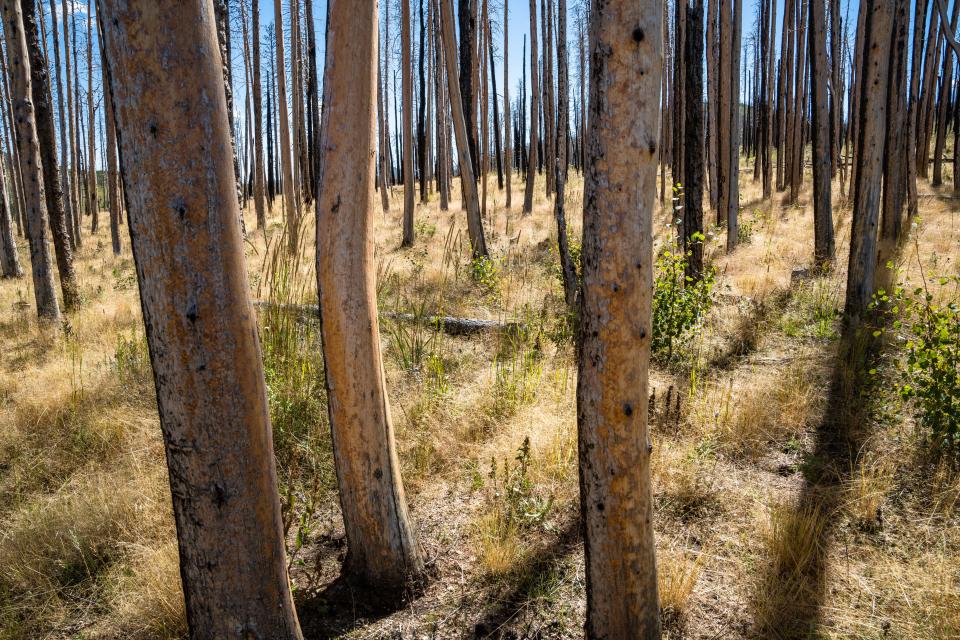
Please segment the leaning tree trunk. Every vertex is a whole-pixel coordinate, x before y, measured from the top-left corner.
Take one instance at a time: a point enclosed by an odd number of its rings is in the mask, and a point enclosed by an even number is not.
[[[703,271],[703,215],[704,143],[703,82],[701,61],[703,57],[703,6],[686,7],[684,65],[686,69],[684,75],[685,84],[684,95],[687,103],[684,109],[685,122],[683,130],[686,138],[683,142],[685,187],[684,192],[683,227],[681,241],[689,257],[686,263],[686,276],[693,281],[699,280]]]
[[[854,201],[845,307],[845,315],[849,327],[856,328],[870,305],[877,263],[877,233],[887,126],[887,109],[891,37],[893,25],[893,8],[890,0],[871,0],[860,9],[867,12],[864,33],[868,40],[863,43],[863,66],[860,74],[860,112],[856,114],[860,121],[855,154],[857,164],[854,188]]]
[[[533,204],[534,185],[536,176],[537,156],[539,145],[538,139],[540,96],[537,57],[537,41],[536,0],[530,0],[530,43],[531,97],[529,156],[522,213],[528,215],[532,212]]]
[[[449,94],[460,169],[461,184],[467,212],[468,231],[472,252],[475,258],[488,256],[480,212],[475,175],[469,152],[466,124],[463,112],[463,104],[460,93],[460,84],[456,58],[456,37],[453,25],[453,17],[452,0],[440,0],[442,36]],[[467,74],[471,70],[460,70]]]
[[[36,17],[37,13],[35,0],[22,0],[23,21],[29,56],[32,95],[36,128],[42,166],[45,201],[60,279],[64,308],[68,311],[76,309],[80,303],[79,289],[74,268],[71,240],[65,214],[63,195],[58,163],[52,101],[46,60],[43,53]]]
[[[13,107],[16,132],[15,136],[20,158],[23,177],[25,222],[30,248],[34,292],[38,315],[43,321],[58,322],[61,316],[56,294],[52,263],[48,240],[49,231],[45,202],[42,164],[32,97],[33,93],[27,44],[20,1],[16,0],[3,0],[0,4],[4,20],[4,31],[9,62],[10,85],[10,97]]]
[[[578,410],[580,485],[585,551],[587,595],[586,638],[660,638],[650,476],[650,443],[647,427],[648,367],[651,343],[651,304],[653,281],[652,228],[657,172],[662,0],[612,0],[592,3],[590,22],[590,113],[585,172],[582,305],[577,396]]]
[[[403,221],[403,232],[401,246],[408,247],[413,245],[414,239],[414,163],[412,123],[413,115],[413,84],[411,64],[410,0],[401,0],[401,9],[402,84],[403,117],[402,124],[403,149],[404,202]]]
[[[814,234],[815,238],[814,259],[818,266],[831,263],[834,258],[834,244],[831,197],[831,178],[832,168],[830,144],[830,121],[828,81],[831,70],[828,63],[827,46],[827,19],[824,0],[810,0],[810,63],[812,71],[813,123],[812,131],[813,149]]]
[[[187,617],[192,638],[301,638],[287,577],[282,526],[266,390],[254,312],[249,297],[223,77],[218,50],[211,2],[101,0],[106,56],[105,76],[114,95],[130,230],[170,477]]]
[[[345,569],[350,576],[399,597],[410,580],[421,576],[424,567],[409,519],[399,469],[379,343],[374,259],[374,201],[375,97],[377,77],[377,24],[376,3],[354,4],[346,0],[331,0],[329,4],[321,143],[323,154],[317,206],[317,266],[328,404],[342,511],[349,548]],[[405,154],[404,162],[412,163],[412,154]]]

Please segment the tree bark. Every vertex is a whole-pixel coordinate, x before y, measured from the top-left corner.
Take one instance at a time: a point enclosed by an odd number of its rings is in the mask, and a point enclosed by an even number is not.
[[[460,175],[467,213],[468,233],[474,258],[487,257],[488,255],[481,218],[474,171],[469,152],[466,123],[463,112],[463,101],[460,92],[460,81],[456,61],[456,37],[453,25],[453,17],[452,0],[440,0],[442,37],[449,93],[453,118],[453,127],[456,139],[460,170]],[[461,71],[469,74],[469,69]]]
[[[260,19],[260,2],[255,0],[251,3],[252,41],[252,73],[253,93],[254,173],[253,188],[255,209],[258,229],[266,229],[266,205],[263,139],[263,110],[261,86]]]
[[[279,500],[266,390],[254,312],[249,299],[221,62],[217,44],[212,3],[163,0],[132,2],[102,0],[107,79],[114,95],[131,235],[171,484],[187,616],[192,638],[301,638],[287,577]]]
[[[863,43],[863,67],[860,76],[861,109],[856,114],[860,121],[855,156],[857,164],[847,284],[845,304],[845,315],[849,328],[858,327],[870,304],[877,264],[877,231],[880,202],[883,159],[885,152],[890,55],[889,49],[893,25],[893,8],[888,0],[867,0],[861,10],[865,12],[864,34],[869,39]]]
[[[703,92],[702,64],[703,54],[703,5],[686,6],[685,28],[684,77],[685,81],[684,94],[686,99],[684,131],[684,175],[686,180],[684,192],[683,226],[681,236],[681,242],[688,257],[686,264],[686,277],[698,282],[703,272],[703,181],[704,177]]]
[[[554,209],[558,232],[558,249],[566,304],[572,311],[576,305],[578,284],[576,270],[570,255],[565,214],[565,174],[566,156],[565,152],[568,123],[568,102],[569,98],[567,50],[566,45],[566,19],[567,13],[566,0],[558,0],[557,24],[558,108],[558,116],[556,134],[556,146],[559,152],[557,157],[553,159],[556,190]]]
[[[119,228],[121,220],[120,209],[120,189],[118,173],[118,165],[116,144],[117,140],[112,95],[109,85],[104,81],[103,85],[104,107],[104,117],[106,125],[106,157],[107,179],[105,187],[110,216],[111,241],[113,254],[118,257],[121,252],[121,244]],[[102,14],[98,11],[97,15],[101,60],[102,62],[106,57],[103,41],[103,35]]]
[[[67,125],[65,119],[67,113],[65,109],[61,66],[60,59],[60,39],[56,5],[54,1],[51,5],[52,32],[54,47],[54,61],[56,69],[56,88],[58,113],[59,117],[61,161],[60,165],[61,189],[61,197],[63,201],[65,217],[65,222],[68,232],[71,249],[75,249],[77,245],[76,237],[78,233],[73,224],[73,202],[71,196],[71,181],[67,137]]]
[[[503,81],[503,111],[504,133],[504,148],[505,198],[505,206],[509,210],[512,205],[513,150],[511,140],[512,120],[509,87],[508,43],[509,21],[509,0],[504,0],[504,8],[503,31],[504,35],[503,54],[503,66],[504,70]]]
[[[92,0],[88,0],[87,13],[87,87],[88,125],[88,193],[89,209],[91,213],[91,232],[96,235],[99,225],[99,210],[97,188],[96,159],[95,112],[95,105],[93,89],[93,75],[92,42],[93,38],[92,19]]]
[[[289,255],[294,255],[297,251],[299,243],[299,227],[300,221],[299,200],[293,174],[293,161],[291,155],[290,130],[288,121],[284,39],[282,24],[282,0],[274,0],[274,13],[276,20],[276,63],[277,85],[276,101],[279,123],[277,143],[280,147],[282,171],[282,193],[284,205]]]
[[[53,109],[46,60],[43,54],[36,16],[36,4],[34,0],[21,0],[24,31],[29,57],[32,97],[43,179],[45,202],[59,275],[64,309],[70,311],[77,309],[80,303],[80,294],[73,263],[73,258],[68,226],[65,217],[62,188],[56,151],[55,128],[53,120]]]
[[[403,147],[404,202],[403,223],[403,233],[401,246],[406,247],[412,246],[414,241],[414,161],[412,132],[413,102],[412,69],[411,65],[410,0],[401,0],[401,8],[402,84],[402,98],[403,104],[402,125]]]
[[[933,157],[934,164],[931,185],[936,188],[942,184],[942,174],[943,154],[950,114],[951,96],[953,88],[954,61],[954,53],[951,47],[947,46],[944,51],[943,62],[942,81],[937,111],[936,134]],[[954,2],[950,25],[943,25],[943,29],[953,29],[960,15],[960,2]]]
[[[321,129],[322,166],[317,211],[317,266],[328,404],[341,503],[348,544],[345,570],[350,576],[399,597],[410,580],[422,576],[423,564],[408,516],[396,452],[380,349],[374,276],[373,164],[377,51],[376,4],[331,0],[328,10],[329,27],[324,76],[324,111]],[[413,155],[405,152],[406,166],[412,167]]]
[[[829,66],[827,52],[827,18],[824,0],[810,0],[810,62],[812,73],[813,97],[813,160],[814,250],[814,261],[819,266],[833,262],[835,252],[832,215],[831,184],[830,117],[828,87]]]
[[[652,230],[656,179],[662,13],[660,0],[614,0],[592,3],[590,23],[590,110],[584,200],[583,278],[577,398],[578,406],[580,488],[585,550],[587,594],[586,638],[659,638],[660,633],[650,479],[650,443],[647,428],[647,399],[653,277]]]
[[[531,96],[530,133],[528,167],[527,171],[523,206],[522,210],[524,215],[532,214],[534,186],[536,175],[537,155],[539,146],[538,137],[540,97],[537,57],[537,37],[536,0],[530,0],[530,50]]]
[[[29,241],[35,301],[39,318],[52,323],[59,322],[61,318],[60,309],[57,301],[50,249],[48,243],[49,231],[45,201],[42,165],[34,108],[29,56],[20,1],[14,0],[3,0],[0,5],[3,14],[7,53],[9,58],[10,92],[16,128],[16,142],[19,152],[23,177],[25,224]]]
[[[476,9],[478,0],[459,0],[459,7],[458,16],[459,28],[460,92],[463,99],[462,106],[467,132],[468,149],[471,160],[471,167],[479,168],[479,158],[477,146],[476,123],[476,88],[474,80],[476,45]]]

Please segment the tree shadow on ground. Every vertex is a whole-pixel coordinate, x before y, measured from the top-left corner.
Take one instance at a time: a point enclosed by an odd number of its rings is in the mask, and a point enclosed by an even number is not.
[[[843,498],[844,485],[857,465],[868,433],[863,427],[869,408],[869,397],[864,363],[876,345],[864,332],[859,336],[841,338],[835,358],[826,410],[815,435],[815,445],[803,468],[804,482],[796,503],[773,507],[767,542],[768,565],[761,569],[752,593],[755,633],[758,637],[786,640],[815,637],[822,620],[824,602],[827,595],[828,561],[831,544]]]
[[[579,508],[555,538],[551,538],[549,546],[533,549],[506,575],[496,598],[473,625],[472,636],[478,638],[525,640],[550,636],[546,627],[551,627],[551,621],[543,620],[541,625],[532,620],[524,629],[517,630],[510,624],[516,621],[530,604],[537,601],[539,592],[556,579],[563,571],[563,564],[577,549],[581,540]]]

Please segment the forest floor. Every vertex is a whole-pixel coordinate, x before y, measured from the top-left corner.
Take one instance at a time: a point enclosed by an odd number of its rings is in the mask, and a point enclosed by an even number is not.
[[[891,342],[863,394],[868,400],[852,448],[829,447],[836,406],[830,383],[839,374],[840,314],[845,286],[850,207],[836,196],[837,265],[823,277],[794,271],[809,267],[814,236],[809,191],[802,191],[797,207],[765,200],[744,167],[740,248],[726,256],[722,228],[708,232],[706,257],[716,270],[712,308],[696,329],[668,355],[656,355],[650,381],[656,537],[666,638],[814,637],[924,639],[960,637],[960,474],[934,461],[894,386],[896,344]],[[541,188],[533,216],[521,217],[522,181],[514,179],[514,207],[506,211],[494,177],[489,185],[487,231],[492,261],[471,262],[459,202],[440,212],[435,194],[416,210],[417,241],[412,249],[399,249],[402,193],[394,189],[390,214],[376,213],[377,276],[383,350],[406,495],[432,580],[395,611],[373,610],[366,594],[336,582],[345,548],[330,451],[317,326],[272,307],[261,312],[261,332],[293,581],[301,624],[307,638],[569,638],[581,636],[585,606],[582,544],[579,531],[573,338],[562,302],[552,209]],[[0,638],[176,638],[186,636],[175,539],[162,445],[127,232],[122,257],[111,256],[108,228],[86,235],[76,263],[85,303],[58,328],[37,327],[29,278],[0,282]],[[277,205],[266,233],[251,231],[247,248],[252,297],[268,302],[315,302],[312,211],[306,216],[299,255],[285,259]],[[898,261],[901,280],[959,273],[960,200],[921,183],[920,215]],[[521,322],[522,329],[456,338],[429,321],[432,314]],[[659,212],[655,224],[657,252],[669,247],[672,211]],[[567,189],[569,219],[580,219],[583,181],[575,177]]]

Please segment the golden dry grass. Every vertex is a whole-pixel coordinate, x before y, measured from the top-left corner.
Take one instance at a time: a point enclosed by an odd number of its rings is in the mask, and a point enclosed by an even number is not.
[[[892,404],[863,427],[871,435],[838,474],[829,504],[818,501],[806,476],[833,463],[818,458],[817,433],[824,422],[844,283],[849,210],[837,197],[838,258],[835,271],[810,281],[791,284],[791,271],[809,265],[813,231],[807,189],[796,208],[759,200],[760,188],[744,173],[742,220],[750,226],[749,241],[729,257],[723,251],[723,230],[714,229],[707,253],[718,269],[717,300],[699,335],[673,363],[652,370],[654,473],[661,598],[671,637],[768,637],[786,602],[801,602],[797,618],[810,619],[818,636],[929,639],[957,635],[960,604],[960,477],[949,468],[924,466],[906,411]],[[462,637],[477,625],[503,633],[576,637],[583,619],[582,549],[577,542],[576,368],[555,268],[555,232],[550,203],[538,198],[532,217],[502,207],[502,195],[491,189],[487,227],[493,262],[478,278],[468,256],[463,215],[456,200],[442,213],[435,197],[417,209],[418,239],[413,249],[400,250],[400,191],[393,192],[391,212],[375,214],[380,309],[521,321],[529,328],[521,336],[457,338],[381,318],[381,339],[403,475],[421,541],[436,560],[437,578],[411,606],[379,620],[322,633],[360,638],[384,637],[399,627],[436,638]],[[115,260],[102,233],[88,238],[77,260],[85,304],[64,330],[38,328],[31,314],[28,279],[0,284],[0,637],[177,638],[186,634],[163,456],[129,250]],[[953,200],[925,196],[921,201],[922,222],[900,260],[905,278],[955,271],[960,254],[960,225]],[[301,597],[337,574],[336,541],[342,538],[335,492],[324,486],[307,518],[306,541],[291,571]],[[271,296],[272,253],[262,231],[251,232],[247,252],[253,297]],[[289,300],[315,302],[311,217],[305,216],[302,249]],[[532,515],[510,520],[502,468],[516,469],[518,451],[529,438],[522,503]],[[568,211],[580,211],[582,182],[569,184]],[[665,210],[655,222],[658,245],[670,237]],[[267,232],[270,247],[281,240],[277,207]],[[322,423],[310,437],[325,438]]]

